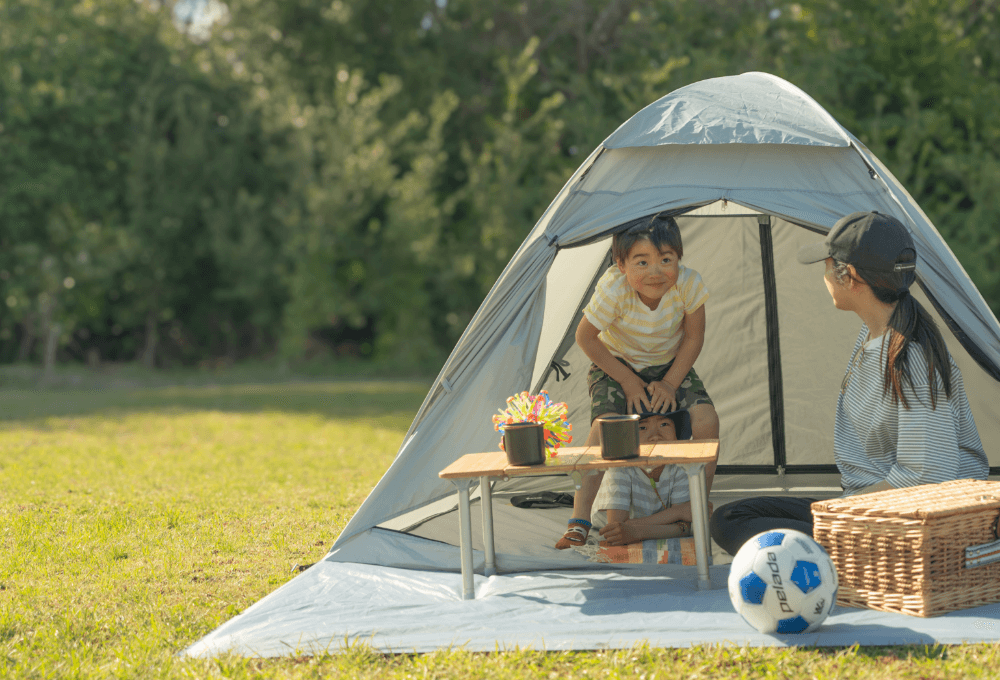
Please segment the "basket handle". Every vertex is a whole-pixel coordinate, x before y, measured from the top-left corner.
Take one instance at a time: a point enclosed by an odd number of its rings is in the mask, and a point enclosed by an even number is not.
[[[992,528],[993,533],[997,540],[977,545],[967,547],[965,550],[966,561],[965,568],[971,568],[993,563],[1000,562],[1000,513],[994,522]]]

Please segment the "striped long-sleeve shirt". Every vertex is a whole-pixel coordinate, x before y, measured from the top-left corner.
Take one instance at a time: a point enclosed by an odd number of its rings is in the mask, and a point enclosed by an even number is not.
[[[631,518],[647,517],[668,507],[690,501],[690,495],[686,473],[680,465],[666,465],[660,474],[658,480],[652,484],[643,471],[635,467],[610,468],[605,474],[592,507],[592,525],[599,529],[607,524],[606,511],[611,509],[629,511]]]
[[[961,374],[950,354],[952,394],[950,399],[946,397],[940,375],[935,372],[937,384],[936,408],[931,408],[926,362],[919,346],[912,345],[908,351],[909,373],[914,386],[904,388],[910,408],[892,402],[891,396],[883,395],[884,369],[891,331],[866,343],[869,329],[863,325],[856,343],[854,357],[845,374],[845,388],[839,398],[836,415],[834,446],[836,462],[841,473],[845,495],[858,494],[864,487],[884,481],[899,488],[966,478],[986,479],[989,471],[988,462],[970,409]]]

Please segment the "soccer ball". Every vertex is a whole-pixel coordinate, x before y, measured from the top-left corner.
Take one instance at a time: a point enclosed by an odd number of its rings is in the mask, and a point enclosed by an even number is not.
[[[733,559],[728,580],[728,588],[731,600],[737,612],[751,625],[762,633],[806,633],[817,629],[830,613],[835,603],[838,586],[837,574],[831,559],[822,547],[806,534],[791,529],[779,529],[758,534],[744,544]]]

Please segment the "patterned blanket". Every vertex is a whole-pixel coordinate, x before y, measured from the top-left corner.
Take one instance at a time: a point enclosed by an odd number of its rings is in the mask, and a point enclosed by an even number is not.
[[[586,545],[575,549],[586,556],[589,561],[601,563],[660,564],[677,564],[693,566],[697,563],[693,536],[684,538],[652,539],[622,546],[608,546],[604,540],[597,545]]]

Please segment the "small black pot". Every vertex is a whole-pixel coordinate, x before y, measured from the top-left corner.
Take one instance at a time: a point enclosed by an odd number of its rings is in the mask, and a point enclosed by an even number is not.
[[[504,446],[508,462],[512,465],[536,465],[545,463],[544,426],[539,423],[522,422],[506,425],[504,429]]]
[[[639,415],[633,414],[631,415],[616,415],[599,418],[597,422],[600,429],[601,438],[602,458],[614,460],[635,458],[639,456]]]

